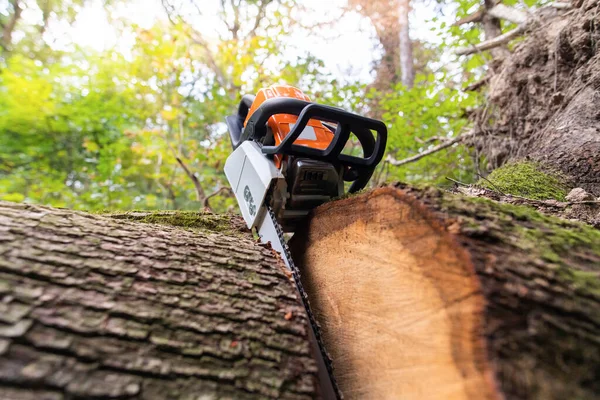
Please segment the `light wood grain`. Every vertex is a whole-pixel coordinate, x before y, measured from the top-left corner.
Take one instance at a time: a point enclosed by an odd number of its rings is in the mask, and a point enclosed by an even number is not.
[[[486,359],[481,323],[484,301],[469,257],[446,230],[436,224],[424,209],[392,189],[381,189],[369,195],[345,200],[343,206],[322,207],[313,218],[320,222],[309,227],[305,252],[295,258],[304,269],[303,276],[312,305],[322,326],[327,347],[335,363],[336,377],[346,399],[491,399],[497,396]]]

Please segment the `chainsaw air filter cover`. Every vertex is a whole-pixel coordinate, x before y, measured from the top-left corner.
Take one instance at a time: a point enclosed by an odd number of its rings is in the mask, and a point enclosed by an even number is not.
[[[290,198],[289,207],[293,209],[311,209],[331,199],[343,195],[343,186],[340,177],[340,172],[331,164],[326,162],[309,159],[300,159],[296,158],[291,164],[288,175],[288,183],[290,187]]]

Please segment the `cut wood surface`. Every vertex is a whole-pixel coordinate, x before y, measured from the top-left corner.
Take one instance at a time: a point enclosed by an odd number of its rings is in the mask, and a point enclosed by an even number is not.
[[[281,261],[270,248],[258,245],[247,231],[240,231],[238,218],[198,213],[133,213],[108,217],[42,207],[0,202],[0,399],[225,399],[270,398],[307,399],[316,397],[316,369],[307,338],[307,319]]]
[[[592,399],[600,395],[600,232],[588,226],[545,216],[527,208],[443,192],[436,189],[419,190],[399,185],[326,204],[314,210],[305,228],[294,236],[291,245],[296,264],[300,266],[304,283],[333,361],[338,384],[347,399]]]

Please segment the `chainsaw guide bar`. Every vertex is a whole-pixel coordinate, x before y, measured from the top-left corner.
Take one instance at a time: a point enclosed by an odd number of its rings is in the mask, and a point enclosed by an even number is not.
[[[270,206],[267,206],[267,213],[260,230],[258,230],[262,243],[271,243],[272,248],[278,251],[287,268],[290,270],[298,292],[306,312],[310,325],[310,330],[309,335],[317,361],[318,367],[318,377],[323,399],[341,399],[342,397],[333,373],[333,367],[331,359],[326,351],[325,346],[320,333],[320,327],[315,317],[310,308],[308,296],[302,284],[299,270],[292,259],[290,250],[284,237],[284,233],[280,225],[276,222],[275,215]],[[274,230],[276,237],[270,235]],[[267,227],[267,225],[271,225],[273,229]]]

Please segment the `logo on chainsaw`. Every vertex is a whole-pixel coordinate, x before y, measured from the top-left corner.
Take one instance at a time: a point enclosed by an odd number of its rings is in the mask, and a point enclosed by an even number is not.
[[[248,186],[246,185],[244,189],[244,198],[248,206],[249,212],[251,216],[252,216],[256,215],[256,206],[250,190]]]

